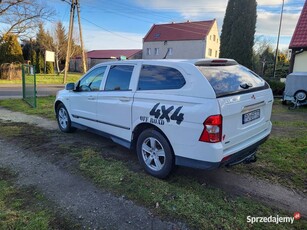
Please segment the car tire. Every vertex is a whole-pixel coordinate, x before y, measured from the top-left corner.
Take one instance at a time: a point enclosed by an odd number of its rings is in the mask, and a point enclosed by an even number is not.
[[[305,91],[301,90],[299,91],[297,91],[294,96],[296,100],[301,102],[305,101],[307,97],[307,93]]]
[[[174,167],[174,155],[171,147],[167,139],[159,132],[153,129],[147,129],[142,132],[139,136],[137,140],[137,152],[138,158],[141,164],[144,168],[146,172],[153,176],[158,178],[163,179],[169,176]]]
[[[58,105],[56,111],[56,116],[58,124],[59,127],[62,132],[68,133],[72,132],[76,130],[76,128],[72,127],[71,124],[71,120],[68,112],[65,106],[62,103]]]

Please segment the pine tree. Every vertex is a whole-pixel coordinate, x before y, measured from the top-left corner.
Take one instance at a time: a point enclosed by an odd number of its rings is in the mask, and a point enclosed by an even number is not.
[[[226,11],[222,28],[221,38],[220,57],[227,58],[231,58],[237,61],[241,64],[247,67],[252,68],[253,47],[254,43],[254,37],[256,25],[256,20],[257,16],[256,9],[257,5],[256,0],[229,0]]]
[[[44,61],[45,53],[48,49],[50,51],[54,50],[54,48],[53,39],[49,33],[44,30],[43,24],[41,24],[40,23],[38,32],[36,36],[36,44],[37,48],[36,52],[37,54],[37,58],[36,65],[37,63],[36,69],[38,73],[43,73],[45,69],[45,65]],[[52,72],[47,72],[46,70],[46,73],[50,73]],[[46,66],[47,68],[47,64],[46,62]],[[50,69],[49,67],[48,70]]]
[[[5,63],[19,62],[21,63],[24,61],[21,47],[17,39],[17,36],[12,34],[7,34],[3,36],[0,46],[0,64]]]

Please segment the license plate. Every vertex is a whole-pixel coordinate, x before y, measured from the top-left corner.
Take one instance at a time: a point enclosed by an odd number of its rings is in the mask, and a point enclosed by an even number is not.
[[[242,117],[242,124],[245,124],[252,121],[257,119],[260,118],[260,109],[259,109],[243,114]]]

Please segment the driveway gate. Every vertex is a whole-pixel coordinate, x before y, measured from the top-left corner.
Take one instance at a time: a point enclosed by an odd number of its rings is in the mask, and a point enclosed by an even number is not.
[[[35,66],[29,65],[24,64],[23,66],[22,64],[22,82],[23,96],[23,100],[27,102],[28,104],[34,108],[36,108],[36,81]]]

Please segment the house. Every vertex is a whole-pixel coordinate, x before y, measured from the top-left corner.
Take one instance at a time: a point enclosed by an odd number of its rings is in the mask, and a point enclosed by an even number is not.
[[[220,39],[216,20],[202,21],[191,22],[163,24],[153,25],[143,40],[143,59],[160,59],[164,58],[171,59],[186,59],[209,58],[218,58],[219,56]]]
[[[307,2],[306,0],[298,21],[293,35],[289,46],[289,49],[291,49],[291,56],[290,67],[289,72],[307,72],[307,19]]]
[[[142,50],[140,49],[130,49],[132,50],[126,49],[128,50],[93,50],[86,53],[87,63],[87,68],[89,69],[96,65],[97,64],[103,62],[114,61],[114,59],[119,59],[117,60],[124,59],[138,59],[142,58]],[[71,59],[70,62],[70,71],[75,72],[81,72],[81,68],[82,64],[81,61],[81,56],[77,56],[77,57]]]

